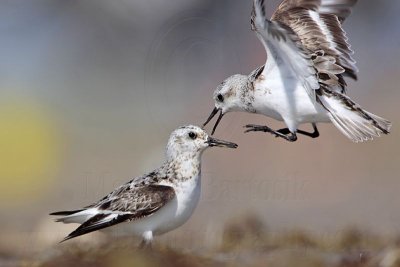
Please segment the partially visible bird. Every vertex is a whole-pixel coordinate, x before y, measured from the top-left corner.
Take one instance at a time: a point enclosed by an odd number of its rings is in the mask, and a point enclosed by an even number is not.
[[[104,229],[113,226],[110,230],[114,230],[116,234],[132,234],[143,238],[141,247],[150,246],[154,235],[158,235],[172,230],[180,226],[190,218],[199,200],[201,185],[201,158],[203,153],[207,148],[216,146],[220,147],[237,148],[236,144],[212,138],[203,130],[196,126],[189,125],[176,129],[170,136],[166,150],[166,161],[157,169],[143,176],[135,178],[123,185],[117,188],[106,196],[93,204],[78,210],[55,212],[49,215],[63,216],[55,221],[57,222],[81,224],[77,229],[69,234],[62,242],[91,232]]]
[[[302,134],[314,138],[320,136],[316,124],[322,122],[332,122],[346,137],[355,142],[361,142],[390,132],[391,125],[389,121],[371,113],[363,109],[346,94],[346,87],[345,76],[357,79],[357,69],[347,37],[341,25],[351,12],[351,8],[356,4],[357,0],[284,0],[274,13],[271,20],[266,19],[264,0],[254,0],[251,21],[251,27],[264,46],[267,53],[267,61],[264,65],[256,69],[249,75],[234,75],[228,78],[217,87],[214,94],[215,107],[204,126],[220,111],[219,116],[212,131],[212,135],[225,113],[233,111],[238,111],[261,114],[286,123],[286,129],[274,130],[267,126],[251,125],[246,125],[246,132],[260,131],[267,132],[292,142],[297,140],[297,134]],[[310,122],[314,129],[313,133],[298,129],[299,125]]]

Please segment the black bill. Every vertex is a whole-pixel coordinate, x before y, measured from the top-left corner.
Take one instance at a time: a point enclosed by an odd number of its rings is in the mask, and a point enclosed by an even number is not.
[[[220,147],[237,148],[238,146],[237,144],[230,142],[225,141],[210,137],[209,136],[206,142],[210,147],[214,147],[215,146]]]
[[[212,136],[215,132],[215,131],[221,120],[224,115],[222,111],[222,110],[219,109],[215,107],[206,121],[203,125],[204,128],[212,119],[218,112],[219,110],[220,112],[220,114],[215,124],[211,133]]]

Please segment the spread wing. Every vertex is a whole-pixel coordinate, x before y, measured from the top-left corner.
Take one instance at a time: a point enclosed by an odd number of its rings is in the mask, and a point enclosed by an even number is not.
[[[274,60],[279,66],[279,62],[283,62],[296,74],[297,78],[303,85],[309,95],[313,99],[315,99],[315,90],[319,89],[320,87],[317,76],[311,56],[304,48],[299,37],[291,28],[277,20],[273,21],[266,19],[265,15],[266,15],[264,3],[264,0],[254,0],[251,21],[252,29],[263,44],[267,52],[268,60],[264,69],[264,73],[269,71],[268,65],[270,60]]]
[[[151,215],[162,207],[175,197],[175,192],[173,188],[169,186],[157,185],[148,185],[137,188],[130,184],[127,184],[120,187],[98,202],[86,208],[88,212],[88,219],[83,223],[74,231],[69,234],[63,241],[98,230],[121,223],[138,219]],[[58,220],[60,221],[68,221],[68,216],[65,217]],[[83,216],[84,211],[80,210],[80,216]],[[74,216],[74,214],[69,214],[69,216]],[[59,215],[55,213],[54,215]]]
[[[280,5],[275,13],[275,14],[284,12],[289,10],[293,8],[299,7],[310,10],[316,11],[321,14],[331,14],[336,15],[342,23],[351,13],[352,7],[356,4],[358,0],[284,0]]]
[[[314,53],[315,66],[319,74],[320,82],[330,85],[337,83],[339,79],[341,79],[340,75],[346,75],[356,80],[358,71],[355,60],[352,58],[353,52],[350,46],[345,32],[342,27],[342,23],[351,13],[352,7],[356,4],[357,0],[284,0],[272,16],[272,20],[283,24],[290,28],[297,35],[305,49],[309,50],[310,52]]]

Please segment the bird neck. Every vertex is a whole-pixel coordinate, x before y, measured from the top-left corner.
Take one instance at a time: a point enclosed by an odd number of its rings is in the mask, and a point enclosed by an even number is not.
[[[166,164],[166,167],[170,170],[172,170],[174,175],[175,179],[182,180],[188,180],[193,178],[200,177],[199,176],[201,172],[201,155],[187,155],[183,154],[178,156],[172,160],[168,160]]]
[[[238,94],[240,101],[240,109],[247,112],[254,113],[255,109],[253,108],[254,96],[254,91],[253,82],[249,78],[242,86],[238,88]]]

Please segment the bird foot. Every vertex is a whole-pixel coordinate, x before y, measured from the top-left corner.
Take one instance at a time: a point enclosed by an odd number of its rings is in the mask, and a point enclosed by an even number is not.
[[[277,137],[279,137],[279,134],[275,131],[267,126],[257,125],[252,124],[248,124],[243,127],[248,129],[244,131],[246,132],[244,133],[253,132],[263,132],[270,133],[276,136]]]
[[[246,133],[251,132],[263,132],[270,133],[276,137],[279,137],[284,139],[290,142],[295,142],[297,139],[297,137],[295,133],[291,133],[290,130],[287,134],[286,131],[281,130],[277,131],[276,131],[266,126],[256,125],[250,124],[243,127],[247,128],[248,129],[244,132]]]
[[[152,242],[149,242],[145,240],[141,240],[143,241],[141,242],[138,248],[139,250],[148,251],[152,251]]]

